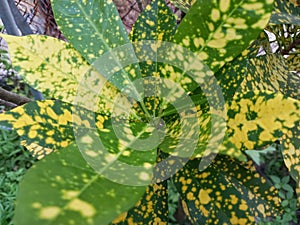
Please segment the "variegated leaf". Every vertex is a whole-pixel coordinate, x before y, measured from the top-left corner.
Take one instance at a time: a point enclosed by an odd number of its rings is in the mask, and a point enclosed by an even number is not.
[[[130,43],[127,33],[114,4],[113,1],[99,0],[92,1],[78,0],[52,0],[55,17],[63,33],[79,53],[92,65],[108,80],[120,90],[122,90],[129,85],[128,94],[135,99],[139,99],[140,95],[135,88],[132,82],[140,77],[140,71],[135,59],[134,51]],[[131,65],[127,66],[128,59],[131,59],[131,63],[136,63]],[[123,46],[115,52],[111,51],[114,49]]]
[[[190,8],[196,1],[197,0],[170,0],[170,2],[174,5],[179,8],[186,13],[187,13]]]
[[[208,2],[203,0],[198,0],[191,8],[182,21],[175,35],[175,41],[185,47],[198,54],[198,58],[202,60],[215,72],[227,62],[232,60],[254,40],[255,40],[261,31],[267,24],[272,12],[273,5],[273,1],[267,0],[263,0],[251,1],[253,0],[233,1],[212,1]]]
[[[276,54],[267,54],[249,60],[248,73],[244,80],[241,84],[237,92],[243,93],[252,90],[257,90],[279,92],[286,96],[298,99],[300,98],[300,92],[299,88],[300,84],[300,78],[297,74],[289,72],[289,69],[283,56]]]
[[[300,25],[300,11],[299,4],[296,3],[296,1],[275,0],[274,9],[274,10],[271,17],[270,22],[274,24],[287,24]]]
[[[97,112],[108,113],[115,107],[114,99],[119,93],[117,89],[113,86],[100,74],[84,60],[76,50],[69,44],[60,40],[50,37],[38,35],[26,36],[20,37],[5,35],[1,34],[9,44],[9,51],[14,68],[24,77],[25,81],[37,89],[43,92],[46,96],[62,100]]]
[[[142,225],[147,224],[168,225],[168,204],[167,181],[163,181],[165,182],[149,185],[143,197],[137,202],[135,206],[128,211],[115,218],[111,224],[116,225]]]
[[[20,185],[20,189],[18,193],[14,222],[15,224],[24,225],[56,224],[61,225],[82,224],[87,225],[89,224],[106,225],[118,215],[132,207],[144,193],[146,187],[142,186],[128,186],[116,183],[98,174],[92,169],[88,165],[75,145],[71,145],[64,149],[53,153],[44,159],[35,164],[26,174]]]
[[[293,136],[290,132],[295,128],[295,124],[299,123],[300,119],[300,114],[299,101],[294,99],[285,97],[281,94],[262,92],[248,92],[239,95],[234,98],[232,102],[227,105],[228,114],[227,131],[227,138],[224,142],[225,149],[223,149],[227,154],[234,151],[234,149],[256,149],[276,141],[278,138],[282,138],[284,142],[290,143],[290,147],[297,148],[296,143],[289,141]]]
[[[275,188],[255,171],[255,167],[250,163],[247,164],[238,162],[228,157],[218,156],[208,168],[202,172],[198,172],[199,160],[192,160],[174,176],[173,180],[182,199],[184,208],[192,223],[197,224],[255,224],[255,217],[265,218],[268,216],[274,216],[279,215],[280,209],[280,202]]]

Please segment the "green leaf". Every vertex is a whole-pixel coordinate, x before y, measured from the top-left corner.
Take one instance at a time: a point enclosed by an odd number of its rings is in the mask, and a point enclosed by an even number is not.
[[[274,24],[287,24],[300,25],[300,9],[294,4],[289,1],[277,0],[276,0],[274,6],[274,10],[271,17],[270,22]]]
[[[292,148],[298,148],[295,142],[290,142],[292,137],[298,137],[290,133],[296,124],[299,123],[300,118],[299,101],[294,99],[285,97],[281,94],[265,92],[248,92],[236,96],[227,106],[228,113],[227,130],[227,138],[224,142],[224,146],[226,146],[223,150],[227,152],[233,151],[235,149],[252,149],[264,147],[280,138],[284,141],[289,143]]]
[[[91,1],[79,0],[51,0],[52,6],[57,23],[65,36],[84,58],[91,64],[100,56],[116,47],[129,43],[128,35],[116,9],[113,1],[99,0]]]
[[[187,13],[190,8],[196,1],[197,0],[170,0],[171,3],[182,10],[183,12]]]
[[[118,215],[127,210],[135,204],[145,191],[145,186],[127,186],[115,183],[100,175],[90,168],[75,145],[72,145],[60,151],[53,153],[37,163],[28,171],[20,185],[20,189],[18,193],[14,222],[16,224],[23,225],[34,224],[32,225],[49,224],[58,224],[63,225],[74,224],[89,224],[106,225]]]
[[[249,60],[248,73],[244,80],[241,84],[238,92],[242,93],[246,92],[250,90],[259,90],[266,91],[279,92],[288,97],[291,97],[296,99],[300,99],[300,92],[299,87],[300,83],[300,79],[299,75],[290,72],[285,60],[282,55],[278,54],[267,54]]]
[[[148,224],[168,225],[168,202],[167,181],[163,181],[162,183],[153,184],[148,187],[145,193],[142,198],[138,201],[136,205],[127,212],[123,213],[111,223],[115,225],[137,224],[141,225]]]
[[[192,160],[174,176],[173,180],[184,202],[184,207],[188,212],[189,217],[193,224],[255,224],[255,217],[265,218],[268,216],[272,216],[279,214],[280,204],[276,189],[255,171],[255,167],[249,162],[248,164],[238,162],[228,157],[218,156],[210,166],[202,172],[198,171],[199,160]]]
[[[248,0],[238,1],[212,1],[208,2],[203,0],[198,0],[191,8],[180,24],[180,25],[175,35],[175,42],[198,54],[200,60],[202,60],[215,72],[227,62],[231,61],[251,43],[258,36],[261,31],[267,24],[270,17],[273,6],[273,2],[268,0],[252,1]]]
[[[246,150],[245,152],[256,164],[260,166],[261,165],[265,162],[263,158],[262,159],[263,155],[266,155],[274,152],[275,150],[276,152],[276,147],[272,145],[262,150]]]
[[[99,0],[92,1],[78,0],[54,0],[52,1],[55,17],[63,33],[79,53],[107,79],[121,91],[129,85],[131,87],[127,89],[129,95],[134,98],[139,100],[140,96],[132,83],[134,80],[140,78],[140,72],[137,64],[134,64],[127,66],[128,58],[134,61],[130,63],[136,62],[134,52],[127,34],[113,1]],[[122,47],[114,52],[112,50],[118,47]]]

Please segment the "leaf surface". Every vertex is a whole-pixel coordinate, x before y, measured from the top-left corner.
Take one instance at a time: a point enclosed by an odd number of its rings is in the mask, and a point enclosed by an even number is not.
[[[256,149],[267,145],[281,138],[292,145],[290,146],[296,149],[298,145],[295,145],[288,140],[294,135],[290,134],[290,130],[294,128],[295,124],[299,123],[300,118],[299,101],[294,99],[285,97],[281,94],[265,92],[248,92],[237,96],[236,96],[232,102],[228,104],[227,138],[224,140],[225,151],[230,151],[234,149]]]
[[[208,168],[202,172],[198,171],[199,160],[192,160],[174,176],[173,180],[180,195],[183,200],[183,205],[187,212],[192,223],[199,224],[255,224],[255,217],[262,217],[278,215],[280,208],[279,198],[275,188],[256,172],[253,165],[238,162],[228,157],[218,156]]]
[[[89,224],[106,225],[118,215],[127,210],[136,203],[145,191],[145,187],[141,186],[127,186],[115,183],[100,175],[90,168],[75,145],[72,145],[60,151],[53,153],[49,156],[35,164],[28,172],[25,176],[20,186],[14,220],[15,224],[25,225],[30,224],[36,225],[45,224],[56,224],[60,225],[77,224]]]
[[[164,182],[148,186],[146,191],[142,198],[137,202],[135,206],[128,211],[122,214],[113,221],[112,224],[117,225],[127,225],[134,224],[138,225],[151,224],[156,224],[167,225],[168,221],[168,204],[167,199],[168,201],[167,188],[167,181]]]
[[[227,62],[232,60],[241,52],[254,40],[255,40],[261,31],[266,26],[271,15],[273,5],[273,1],[262,0],[254,2],[250,0],[236,1],[212,1],[208,2],[203,0],[197,0],[182,21],[175,35],[175,42],[185,47],[198,54],[198,58],[202,60],[215,72]]]
[[[27,83],[39,90],[49,97],[59,99],[72,104],[79,105],[90,110],[108,114],[107,113],[112,110],[114,99],[119,93],[117,89],[92,67],[87,62],[70,44],[51,37],[39,35],[34,35],[19,37],[7,35],[2,35],[9,44],[9,51],[14,68],[22,75]]]

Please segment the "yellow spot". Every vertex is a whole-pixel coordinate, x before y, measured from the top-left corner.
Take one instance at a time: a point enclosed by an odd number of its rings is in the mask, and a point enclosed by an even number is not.
[[[47,207],[41,208],[40,213],[40,218],[50,220],[50,219],[54,219],[60,212],[61,211],[59,207],[55,206],[51,206]]]
[[[79,191],[69,190],[62,190],[62,198],[64,199],[68,199],[66,200],[74,198],[80,193]]]
[[[91,157],[97,157],[99,154],[97,152],[90,150],[86,150],[88,151],[84,151],[85,154]]]
[[[139,179],[145,181],[150,180],[150,175],[149,174],[145,172],[141,172],[139,176]]]
[[[245,201],[243,200],[242,199],[240,206],[239,204],[239,209],[243,211],[245,211],[249,208],[248,207]]]
[[[220,10],[223,12],[227,12],[225,11],[229,10],[230,4],[230,0],[221,0],[220,3]]]
[[[209,216],[209,212],[203,205],[199,205],[201,206],[199,207],[201,212],[202,212],[205,217],[208,217]]]
[[[200,52],[199,54],[198,52],[198,57],[202,60],[207,60],[208,58],[208,54],[205,52]]]
[[[220,19],[220,11],[219,10],[214,8],[213,10],[212,8],[211,17],[212,21],[216,22],[217,21]]]
[[[207,22],[208,27],[211,32],[213,32],[215,30],[214,25],[213,23]]]
[[[192,192],[188,192],[190,193],[187,193],[187,198],[190,202],[191,201],[195,200],[195,198]]]
[[[156,24],[152,21],[148,20],[146,20],[146,23],[151,26],[154,26]]]
[[[96,211],[94,207],[90,204],[86,202],[79,199],[73,199],[68,205],[68,209],[79,212],[83,217],[93,217],[96,213]]]
[[[36,202],[35,201],[32,205],[33,208],[41,208],[42,205],[40,204],[42,203]]]
[[[207,46],[211,47],[212,48],[223,48],[225,47],[227,42],[226,43],[226,39],[219,39],[217,40],[212,40],[208,42]]]
[[[235,205],[236,203],[237,205],[238,199],[235,195],[234,195],[230,195],[231,201],[231,203]]]
[[[186,38],[182,40],[182,43],[186,46],[190,46],[190,40],[187,36]]]
[[[265,215],[265,209],[263,205],[261,204],[260,203],[257,207],[258,211],[263,215]]]
[[[200,37],[198,38],[194,38],[193,41],[196,48],[200,48],[199,47],[204,45],[204,39]]]
[[[89,144],[93,143],[93,139],[89,136],[88,135],[83,137],[82,136],[81,141],[83,143]]]
[[[31,138],[31,139],[36,137],[37,135],[38,134],[36,130],[30,130],[28,134],[28,137]]]
[[[127,213],[128,212],[125,212],[123,213],[117,217],[117,218],[112,221],[112,224],[117,224],[122,222],[126,219]]]
[[[107,154],[105,157],[106,162],[110,163],[115,161],[116,160],[116,156],[113,154]]]
[[[46,108],[46,111],[48,115],[49,116],[55,120],[59,119],[58,118],[58,115],[54,112],[52,108]]]
[[[264,5],[263,4],[263,3],[258,2],[256,3],[248,4],[246,3],[242,5],[243,8],[247,10],[257,10],[262,9]]]
[[[209,197],[209,193],[213,190],[207,190],[201,189],[198,195],[199,200],[201,204],[208,204],[211,200],[210,195]]]

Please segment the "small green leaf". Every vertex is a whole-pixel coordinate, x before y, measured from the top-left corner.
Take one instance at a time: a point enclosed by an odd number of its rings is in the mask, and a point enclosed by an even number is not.
[[[241,52],[254,40],[255,40],[261,31],[266,26],[271,15],[273,5],[273,1],[266,0],[254,1],[249,0],[237,1],[238,0],[230,1],[211,1],[197,0],[182,21],[175,35],[175,42],[197,53],[200,59],[202,60],[215,72],[227,62],[232,60]]]
[[[228,157],[218,156],[208,168],[200,173],[198,169],[200,160],[192,160],[174,176],[173,180],[184,202],[184,206],[188,213],[190,219],[193,224],[255,224],[255,217],[259,217],[264,218],[268,216],[273,216],[280,213],[280,204],[276,189],[255,171],[255,167],[249,162],[248,164],[238,162]]]
[[[145,191],[146,187],[142,186],[127,186],[115,183],[100,175],[90,168],[75,145],[72,145],[60,151],[55,152],[37,163],[28,171],[20,185],[20,191],[18,192],[16,208],[14,220],[14,224],[24,225],[33,224],[31,225],[51,224],[66,225],[77,224],[106,225],[118,215],[127,210],[135,204]]]

